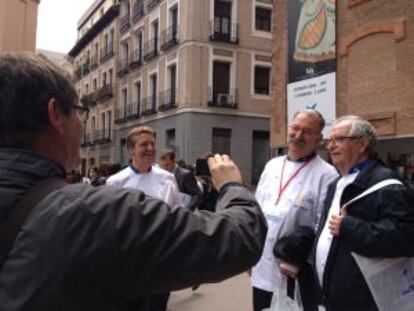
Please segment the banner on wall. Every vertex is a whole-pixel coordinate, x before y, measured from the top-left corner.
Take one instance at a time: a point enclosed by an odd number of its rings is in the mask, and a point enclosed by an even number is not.
[[[329,133],[331,125],[336,117],[336,0],[288,0],[288,72],[287,101],[288,121],[292,120],[294,113],[302,109],[316,109],[324,116],[327,125],[324,131],[324,138]]]

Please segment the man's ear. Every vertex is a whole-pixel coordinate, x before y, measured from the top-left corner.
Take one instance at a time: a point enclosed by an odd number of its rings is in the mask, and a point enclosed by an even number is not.
[[[364,137],[365,138],[360,139],[361,144],[359,145],[361,146],[360,149],[361,154],[366,154],[368,149],[369,144],[369,140],[368,139]]]
[[[48,111],[49,121],[51,125],[52,130],[60,136],[64,134],[64,116],[62,112],[60,110],[57,105],[56,99],[54,98],[53,98],[49,100],[48,105]]]

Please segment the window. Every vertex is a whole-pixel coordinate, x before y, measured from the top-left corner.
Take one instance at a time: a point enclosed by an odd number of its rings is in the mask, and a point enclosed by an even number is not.
[[[95,77],[93,80],[93,91],[96,91],[97,89],[97,80]]]
[[[231,155],[231,129],[219,128],[213,128],[212,139],[212,154],[217,154],[215,153]]]
[[[109,69],[109,80],[108,84],[112,84],[113,80],[113,69],[111,69],[113,68]]]
[[[150,76],[150,106],[152,109],[156,109],[157,93],[157,76],[158,75],[154,74]],[[147,108],[149,108],[148,106]]]
[[[269,159],[270,154],[269,145],[269,131],[253,131],[252,135],[252,139],[253,143],[252,144],[252,170],[251,181],[252,185],[257,185],[261,174],[266,164]]]
[[[102,75],[102,84],[103,86],[107,84],[107,74],[105,71]]]
[[[270,68],[268,67],[255,66],[254,79],[254,93],[256,94],[269,95],[270,93]]]
[[[176,133],[175,129],[169,129],[167,130],[166,131],[166,146],[171,149],[175,152],[176,152],[176,141],[175,143],[176,137]]]
[[[267,8],[260,7],[256,7],[255,18],[255,26],[256,30],[265,31],[271,32],[271,22],[272,10]]]
[[[127,89],[125,88],[126,89],[122,89],[121,94],[122,94],[121,97],[121,111],[124,116],[126,116],[127,106]]]

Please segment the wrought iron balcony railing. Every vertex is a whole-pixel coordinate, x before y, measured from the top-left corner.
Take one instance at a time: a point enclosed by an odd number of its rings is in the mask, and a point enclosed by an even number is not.
[[[137,68],[143,64],[142,50],[143,49],[139,48],[134,50],[133,51],[130,58],[129,68],[132,69],[133,69]]]
[[[127,72],[128,74],[128,67],[129,69],[128,59],[126,56],[125,58],[121,58],[118,62],[118,67],[117,74],[119,77],[125,75]]]
[[[144,60],[148,61],[149,60],[157,55],[158,55],[158,37],[155,37],[149,40],[150,41],[145,42],[144,47]]]
[[[130,16],[128,12],[127,14],[123,15],[120,19],[120,32],[122,33],[129,29],[130,25]]]
[[[132,19],[134,22],[138,21],[141,17],[143,17],[145,13],[144,8],[144,2],[143,0],[139,0],[134,3],[132,11]]]
[[[94,70],[95,69],[98,67],[98,55],[96,54],[97,55],[92,55],[89,67],[90,71]]]
[[[156,114],[157,110],[157,104],[159,100],[156,96],[151,96],[142,100],[142,109],[141,116],[147,116],[151,115]]]
[[[176,25],[172,25],[161,33],[161,49],[164,50],[165,50],[179,43],[178,32],[178,26]]]
[[[84,95],[80,98],[81,103],[85,106],[87,107],[91,107],[95,105],[97,102],[97,93],[96,91],[88,94]]]
[[[110,84],[106,84],[104,85],[97,91],[96,100],[101,101],[105,100],[109,98],[113,97],[113,86],[111,82]]]
[[[160,93],[159,98],[159,102],[158,111],[164,111],[172,109],[177,108],[177,104],[176,99],[177,90],[175,89],[170,89]]]
[[[101,64],[112,57],[114,54],[113,46],[113,42],[109,42],[107,46],[102,48],[101,51],[100,58],[100,62]]]
[[[235,44],[238,44],[239,39],[238,38],[238,24],[232,23],[230,18],[216,16],[213,21],[210,22],[210,41],[216,41]]]

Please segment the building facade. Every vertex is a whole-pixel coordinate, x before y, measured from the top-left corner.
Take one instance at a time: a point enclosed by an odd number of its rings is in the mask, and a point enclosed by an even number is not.
[[[414,82],[414,60],[412,56],[414,51],[414,2],[403,0],[349,0],[345,1],[336,1],[336,117],[351,114],[359,115],[369,120],[376,127],[380,140],[378,146],[378,155],[384,162],[397,169],[410,183],[414,183],[414,90],[411,86]],[[289,21],[288,16],[287,1],[275,1],[274,6],[275,35],[278,39],[274,46],[273,94],[277,94],[272,102],[271,145],[275,151],[286,146],[287,73],[288,67],[287,54]],[[327,0],[321,2],[333,2]]]
[[[118,24],[119,6],[118,1],[108,0],[96,0],[84,14],[78,22],[78,41],[69,53],[74,65],[74,73],[80,101],[90,108],[90,117],[85,127],[85,131],[81,146],[82,172],[85,173],[87,168],[97,166],[106,163],[114,162],[115,153],[114,134],[114,110],[117,91],[116,86],[116,73],[118,34]]]
[[[36,36],[37,18],[38,6],[41,0],[2,0],[0,3],[0,52],[5,52],[28,51],[34,52],[36,47]]]
[[[159,150],[168,147],[174,149],[178,158],[193,164],[197,158],[216,152],[230,154],[239,166],[247,183],[256,183],[268,155],[269,117],[271,95],[272,37],[272,1],[210,0],[122,0],[117,3],[119,10],[115,29],[113,78],[116,85],[114,95],[108,102],[108,107],[113,104],[111,119],[113,123],[110,146],[109,160],[127,165],[129,157],[125,145],[125,139],[128,132],[137,125],[147,125],[153,127],[157,134],[157,146]],[[90,154],[84,154],[86,163],[90,163]],[[81,80],[80,89],[85,90],[85,80]],[[95,123],[99,126],[104,126],[97,116]],[[98,156],[94,156],[96,165],[102,162]],[[96,149],[101,153],[104,147],[101,143]],[[88,87],[93,85],[93,78],[89,78]],[[91,152],[92,145],[87,148]]]

